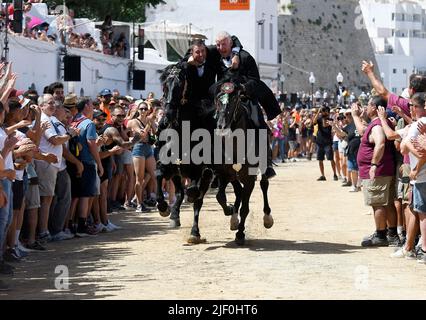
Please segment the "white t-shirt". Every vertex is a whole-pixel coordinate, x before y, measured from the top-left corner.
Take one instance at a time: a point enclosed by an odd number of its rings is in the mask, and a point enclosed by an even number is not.
[[[14,170],[14,167],[12,151],[11,153],[10,151],[4,160],[5,162],[5,170]],[[2,150],[4,149],[5,141],[7,138],[8,137],[6,133],[3,129],[4,128],[0,128],[0,150]]]
[[[420,121],[424,123],[426,123],[426,117],[423,117],[416,122],[412,124],[405,139],[409,139],[410,140],[419,136],[420,134],[418,130],[418,122]],[[424,165],[420,170],[418,173],[416,181],[412,181],[411,183],[413,184],[420,183],[426,183],[426,165]],[[409,155],[411,168],[415,168],[418,164],[418,160],[410,151]]]
[[[64,125],[54,116],[51,117],[52,122],[56,125],[57,130],[59,131],[61,136],[66,135],[67,133],[67,131]],[[67,168],[66,164],[66,160],[63,158],[63,154],[62,156],[62,160],[60,168],[61,169],[58,171],[62,171],[66,169]],[[65,143],[66,147],[68,147],[68,143],[69,142]]]
[[[16,170],[16,180],[21,181],[23,181],[24,171],[25,170]],[[15,135],[18,140],[21,141],[26,138],[27,138],[25,134],[17,130]]]
[[[50,153],[56,155],[57,159],[58,159],[58,163],[51,163],[52,167],[61,168],[62,162],[63,153],[63,149],[62,145],[55,146],[48,141],[51,138],[59,135],[55,128],[53,124],[53,119],[58,120],[54,117],[50,117],[43,113],[42,112],[41,118],[41,122],[49,122],[51,125],[51,127],[45,131],[41,138],[39,149],[40,149],[42,153]]]

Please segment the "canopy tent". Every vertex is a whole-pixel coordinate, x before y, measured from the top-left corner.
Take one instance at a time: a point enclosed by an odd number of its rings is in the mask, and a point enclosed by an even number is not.
[[[163,21],[150,24],[144,24],[145,42],[149,41],[155,49],[159,51],[161,56],[167,59],[167,42],[176,52],[176,53],[182,57],[186,54],[191,40],[195,38],[207,39],[208,38],[204,35],[209,33],[213,29],[200,29],[191,24],[187,25],[175,23],[168,21]]]

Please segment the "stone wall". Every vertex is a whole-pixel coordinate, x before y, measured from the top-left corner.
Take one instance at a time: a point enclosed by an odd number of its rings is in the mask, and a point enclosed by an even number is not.
[[[293,15],[280,15],[278,20],[279,28],[278,40],[279,44],[279,52],[282,56],[281,72],[285,75],[284,91],[289,92],[311,91],[311,86],[309,82],[309,72],[313,72],[316,78],[315,91],[319,89],[325,89],[329,92],[335,93],[337,83],[336,77],[340,71],[344,77],[344,86],[358,94],[362,91],[369,89],[370,85],[368,80],[361,71],[361,60],[373,61],[377,67],[372,46],[366,29],[356,28],[362,18],[358,5],[358,1],[354,0],[293,0]]]

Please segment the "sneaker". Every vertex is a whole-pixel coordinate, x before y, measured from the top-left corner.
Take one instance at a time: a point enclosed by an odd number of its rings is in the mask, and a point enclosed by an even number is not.
[[[348,181],[344,183],[343,182],[342,187],[351,187],[352,185],[352,183]]]
[[[416,259],[417,255],[415,251],[415,250],[408,251],[404,248],[401,248],[389,256],[392,258],[404,258],[409,259],[411,260]]]
[[[124,208],[127,210],[131,210],[129,211],[135,210],[135,208],[133,204],[134,203],[130,203],[126,202],[124,205]]]
[[[8,264],[3,261],[1,261],[0,264],[0,274],[4,275],[13,276],[14,274],[14,267]]]
[[[156,200],[155,200],[151,198],[152,199],[149,199],[144,201],[144,205],[147,207],[156,207],[157,203]]]
[[[4,281],[0,280],[0,292],[3,291],[9,291],[10,289],[9,285],[7,285]]]
[[[77,231],[76,236],[77,238],[81,238],[92,237],[96,236],[93,229],[88,227],[83,228],[85,229],[79,230]]]
[[[48,231],[40,234],[39,233],[38,241],[43,244],[45,244],[53,240],[52,239],[52,238],[49,232]]]
[[[106,226],[104,224],[100,223],[97,225],[93,226],[92,231],[93,229],[93,232],[97,234],[103,232],[105,230]]]
[[[27,244],[26,247],[28,249],[31,251],[46,251],[46,249],[39,241],[35,241],[35,242],[31,244]]]
[[[4,261],[11,263],[17,263],[21,262],[21,258],[18,254],[14,248],[10,249],[7,249],[3,255]]]
[[[339,181],[339,179],[337,175],[334,175],[333,179],[335,180],[333,181]]]
[[[108,223],[106,227],[107,228],[109,228],[113,230],[113,231],[118,230],[124,229],[123,228],[114,224],[109,221],[108,222]]]
[[[114,211],[125,211],[126,209],[126,208],[122,206],[120,202],[116,201],[117,202],[113,202],[111,206],[113,212]]]
[[[362,191],[359,189],[361,188],[355,187],[357,186],[352,186],[351,190],[348,192],[355,193]]]
[[[136,210],[135,212],[138,213],[146,213],[151,212],[151,209],[147,208],[144,204],[140,205],[139,205]]]
[[[321,177],[316,180],[318,181],[326,181],[326,177],[322,176]]]
[[[69,240],[74,238],[75,236],[73,234],[69,233],[69,234],[62,231],[57,234],[53,236],[52,237],[52,242],[55,242]]]
[[[298,159],[294,158],[292,160],[293,163],[297,162],[297,160]]]
[[[28,253],[31,251],[26,248],[25,247],[19,240],[18,242],[18,246],[17,244],[18,249],[22,254],[22,252],[27,253]]]
[[[363,240],[361,244],[362,247],[385,247],[389,246],[389,243],[387,238],[383,239],[379,238],[376,232],[372,234],[372,235],[365,238]]]
[[[286,160],[284,159],[280,162],[284,164],[285,162],[286,164]]]
[[[401,245],[401,241],[398,235],[390,236],[388,234],[387,239],[388,242],[390,247],[399,247]]]
[[[28,256],[29,255],[29,251],[27,250],[21,250],[19,246],[20,245],[16,245],[14,249],[16,253],[17,253],[19,257],[24,258]]]
[[[71,229],[67,228],[64,230],[65,235],[66,234],[71,235],[75,235],[75,233],[73,233]]]
[[[419,263],[426,264],[426,252],[425,252],[420,248],[417,252],[417,262]]]

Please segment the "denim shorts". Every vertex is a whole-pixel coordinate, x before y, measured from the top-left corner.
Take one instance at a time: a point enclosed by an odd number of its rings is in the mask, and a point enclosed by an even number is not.
[[[348,156],[347,165],[348,171],[359,171],[358,165],[357,163],[357,159],[355,159],[351,157]]]
[[[333,141],[333,149],[334,153],[335,151],[339,151],[339,141]]]
[[[417,183],[413,186],[412,190],[413,196],[413,207],[414,211],[420,214],[426,214],[426,183]]]
[[[152,146],[148,144],[143,143],[139,143],[134,146],[133,151],[132,153],[133,157],[139,158],[143,158],[147,159],[154,156],[154,152]]]

